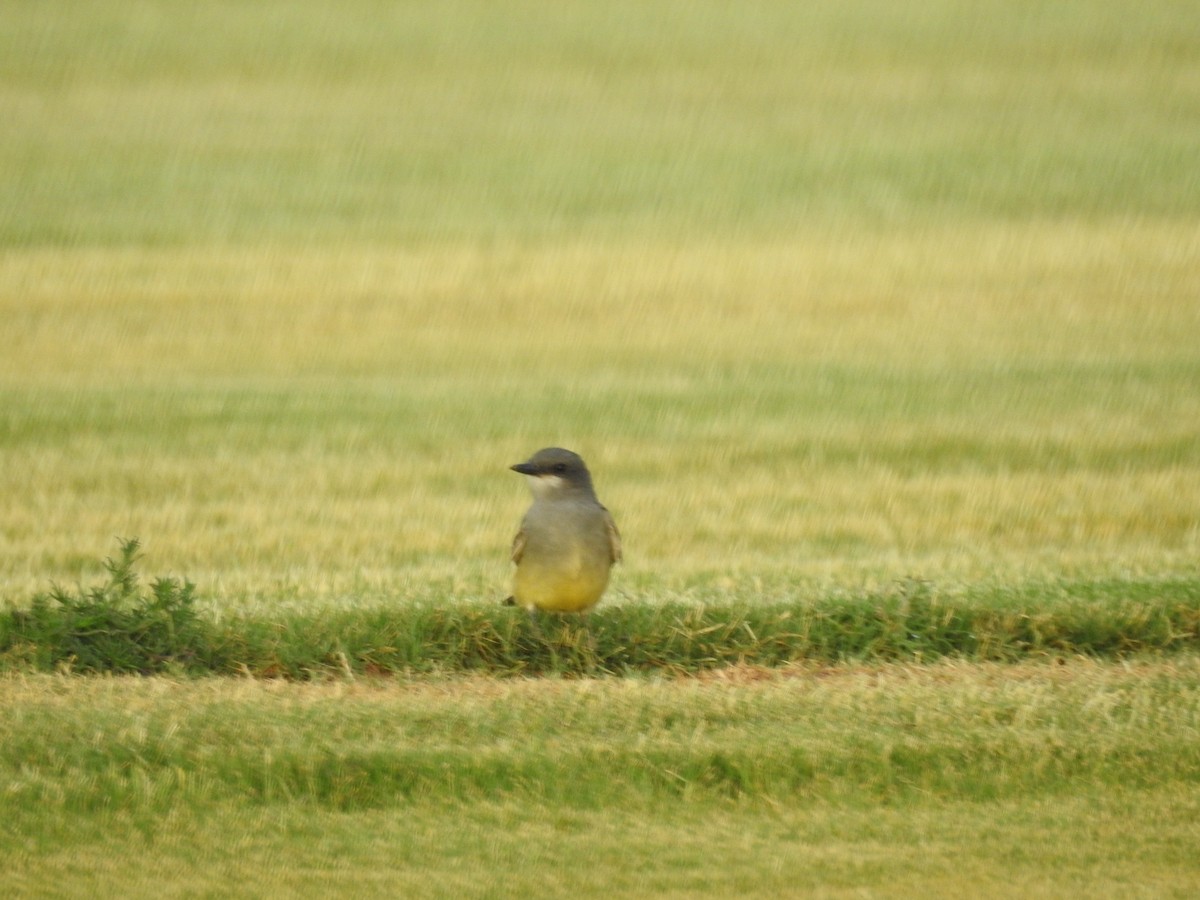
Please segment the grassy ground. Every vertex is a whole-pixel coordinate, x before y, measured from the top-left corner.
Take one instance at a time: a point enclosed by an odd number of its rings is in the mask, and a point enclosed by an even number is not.
[[[125,896],[308,896],[517,897],[521,896],[704,897],[949,897],[1076,896],[1153,898],[1194,896],[1198,879],[1192,862],[1198,799],[1185,791],[1131,792],[1116,790],[1019,801],[863,807],[835,804],[778,809],[750,804],[660,805],[652,810],[550,811],[517,801],[342,813],[316,809],[304,804],[230,809],[157,818],[153,825],[122,815],[96,822],[64,818],[59,834],[10,849],[7,883],[21,896],[67,896],[108,891],[119,883]]]
[[[887,666],[723,671],[709,680],[501,681],[486,679],[339,682],[317,685],[221,680],[6,678],[0,704],[6,735],[0,766],[10,811],[2,834],[6,887],[67,897],[116,885],[134,895],[337,893],[424,896],[802,894],[986,895],[1089,893],[1101,896],[1187,896],[1200,882],[1195,856],[1200,755],[1200,673],[1194,659],[1167,663]]]
[[[641,622],[648,647],[671,636],[671,610],[806,609],[817,621],[848,599],[889,610],[911,585],[925,585],[949,628],[1004,610],[1018,629],[1057,615],[1135,635],[1178,629],[1158,651],[1188,644],[1200,581],[1200,224],[1200,31],[1189,3],[1089,1],[1082,10],[1032,3],[646,4],[251,4],[124,0],[64,12],[44,3],[7,3],[0,59],[0,606],[21,609],[50,584],[93,583],[117,536],[142,539],[145,571],[192,578],[206,622],[274,647],[272,632],[327,645],[311,684],[44,677],[18,665],[2,692],[5,887],[29,895],[417,894],[1001,894],[1190,895],[1196,892],[1196,678],[1191,655],[1088,662],[1032,641],[1066,665],[966,661],[862,667],[756,682],[411,680],[325,683],[352,639],[368,654],[428,609],[446,609],[444,623],[504,622],[490,604],[507,593],[507,544],[527,499],[506,466],[553,442],[581,451],[622,528],[628,553],[595,624],[599,643]],[[519,743],[529,724],[563,756]]]
[[[81,575],[80,565],[109,553],[114,535],[142,537],[151,569],[186,573],[222,600],[239,603],[256,596],[406,595],[432,580],[455,596],[504,595],[505,547],[526,500],[523,486],[505,468],[541,445],[561,443],[583,452],[627,539],[629,559],[614,588],[657,597],[703,577],[747,590],[780,569],[815,586],[883,583],[903,576],[960,579],[1196,572],[1200,383],[1198,282],[1193,225],[1042,225],[1025,228],[986,227],[850,241],[800,235],[770,247],[736,243],[717,250],[604,246],[482,251],[372,251],[351,256],[266,251],[14,250],[0,259],[5,328],[14,335],[4,361],[2,509],[11,554],[2,561],[9,597]]]
[[[867,1],[831,9],[607,7],[604,12],[463,4],[448,11],[207,4],[192,9],[163,2],[121,4],[63,15],[18,3],[5,28],[1,201],[0,511],[8,547],[0,572],[10,602],[54,579],[73,581],[120,536],[143,538],[153,569],[187,573],[223,602],[409,594],[432,581],[452,597],[504,593],[504,547],[525,499],[504,467],[549,442],[581,450],[627,535],[629,565],[615,587],[639,597],[678,593],[700,578],[748,590],[775,570],[818,589],[912,576],[956,580],[1196,571],[1200,295],[1195,60],[1196,35],[1185,3],[1151,2],[1131,25],[1116,4],[1096,3],[1085,18],[1031,6],[938,4],[901,12]]]

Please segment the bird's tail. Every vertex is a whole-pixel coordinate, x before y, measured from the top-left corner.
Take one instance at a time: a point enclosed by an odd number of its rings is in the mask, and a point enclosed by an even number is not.
[[[509,596],[502,601],[502,604],[508,606],[516,606],[516,601],[513,596]]]

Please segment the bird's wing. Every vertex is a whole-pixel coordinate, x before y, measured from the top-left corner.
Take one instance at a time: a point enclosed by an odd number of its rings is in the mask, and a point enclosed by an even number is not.
[[[515,536],[512,544],[511,553],[511,558],[512,562],[520,564],[526,545],[527,539],[523,526]]]
[[[609,542],[611,563],[619,562],[622,558],[622,547],[620,534],[613,518],[606,507],[601,507],[604,515],[604,522]]]

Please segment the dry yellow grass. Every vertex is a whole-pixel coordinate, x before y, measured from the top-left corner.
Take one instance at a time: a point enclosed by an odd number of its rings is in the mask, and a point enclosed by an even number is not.
[[[1116,220],[1087,223],[1051,222],[931,228],[909,233],[842,230],[798,233],[786,240],[637,241],[629,242],[388,245],[55,249],[10,249],[0,256],[0,311],[4,313],[6,345],[0,375],[16,384],[172,383],[200,378],[357,377],[432,379],[438,391],[500,379],[559,378],[583,392],[601,392],[644,381],[680,387],[704,373],[733,376],[760,365],[790,366],[802,373],[817,362],[938,372],[947,367],[1008,369],[1050,364],[1194,362],[1190,338],[1200,330],[1200,309],[1189,300],[1200,290],[1200,229],[1188,222]]]
[[[1196,494],[1200,411],[1194,337],[1200,330],[1197,230],[1190,224],[1115,221],[980,227],[908,233],[808,233],[785,242],[524,244],[391,247],[11,250],[0,256],[0,294],[7,351],[0,360],[8,427],[0,486],[9,547],[2,572],[8,599],[80,572],[80,563],[110,552],[114,535],[142,537],[151,569],[184,572],[221,599],[420,592],[430,584],[451,596],[485,596],[505,589],[504,549],[524,496],[504,467],[534,447],[557,442],[583,451],[619,518],[631,551],[615,593],[670,593],[699,578],[752,590],[761,578],[819,584],[871,581],[913,574],[959,579],[1193,571],[1197,554]]]

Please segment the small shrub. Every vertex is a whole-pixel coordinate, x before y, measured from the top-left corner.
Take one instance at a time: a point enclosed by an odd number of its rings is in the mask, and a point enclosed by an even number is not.
[[[54,585],[50,591],[33,596],[29,609],[12,612],[5,637],[0,633],[0,650],[29,658],[39,669],[62,668],[84,672],[151,673],[171,668],[189,668],[208,640],[195,609],[195,585],[169,577],[156,579],[143,591],[134,568],[140,545],[137,539],[121,540],[119,557],[104,560],[109,579],[97,586],[72,591]]]

